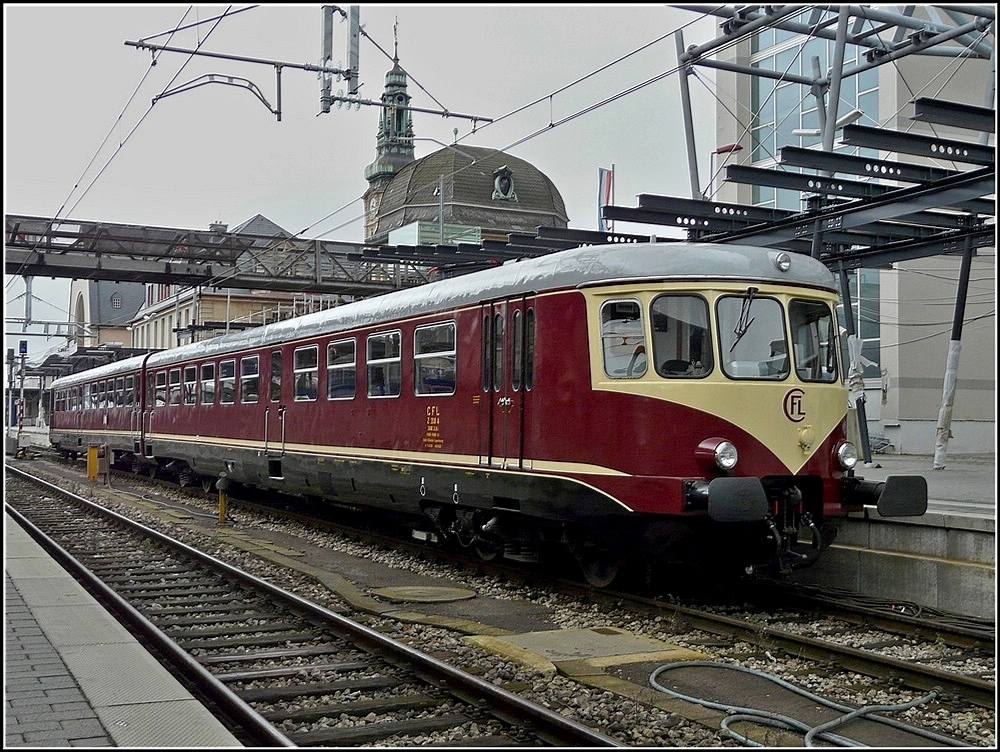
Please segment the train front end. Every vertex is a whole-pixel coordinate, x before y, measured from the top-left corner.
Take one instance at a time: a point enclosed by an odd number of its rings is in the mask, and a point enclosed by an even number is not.
[[[866,481],[855,474],[860,452],[847,433],[848,395],[843,376],[849,366],[842,361],[835,289],[795,278],[790,254],[768,254],[773,270],[753,277],[684,278],[594,291],[590,304],[592,319],[599,322],[600,337],[591,339],[595,390],[618,395],[607,402],[618,426],[629,424],[635,441],[623,467],[635,481],[629,506],[649,520],[645,550],[671,559],[678,519],[701,537],[681,550],[727,559],[743,568],[787,571],[814,562],[835,537],[834,519],[873,505],[884,516],[921,515],[927,508],[926,480],[922,477],[891,477],[885,482]],[[808,258],[796,258],[795,264],[819,264]]]

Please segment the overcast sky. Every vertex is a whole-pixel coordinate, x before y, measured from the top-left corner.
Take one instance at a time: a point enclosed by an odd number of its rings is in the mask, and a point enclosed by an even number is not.
[[[320,114],[318,74],[286,67],[281,74],[281,122],[243,85],[206,84],[151,102],[154,97],[213,73],[249,80],[272,107],[278,107],[275,67],[164,51],[151,68],[152,53],[124,44],[145,38],[152,43],[294,64],[320,63],[321,5],[230,6],[228,17],[169,34],[170,30],[220,16],[228,7],[164,5],[67,6],[4,5],[4,213],[195,229],[220,221],[232,227],[259,213],[299,236],[360,242],[364,167],[374,159],[379,108],[369,106]],[[470,119],[414,113],[417,158],[442,147],[436,141],[461,143],[502,149],[535,165],[553,180],[565,200],[571,228],[597,229],[598,168],[616,166],[615,203],[634,207],[637,193],[690,196],[673,32],[683,27],[686,45],[708,41],[718,32],[714,19],[661,5],[429,5],[361,5],[360,63],[361,97],[380,98],[397,28],[400,65],[408,72],[412,106],[492,119],[473,128]],[[68,320],[68,281],[34,280],[32,315],[37,320]],[[701,161],[714,149],[714,99],[706,87],[692,85]],[[6,316],[23,316],[24,285],[20,278],[5,279]],[[333,66],[346,68],[347,24],[336,17]],[[32,355],[61,343],[30,337]],[[649,232],[648,227],[618,223],[621,232]],[[7,323],[7,347],[17,344]],[[334,80],[334,95],[346,83]]]

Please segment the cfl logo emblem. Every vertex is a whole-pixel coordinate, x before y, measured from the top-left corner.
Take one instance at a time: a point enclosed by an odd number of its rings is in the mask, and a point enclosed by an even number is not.
[[[805,414],[803,402],[804,392],[801,388],[795,388],[788,391],[785,395],[783,402],[783,410],[786,418],[792,422],[797,423],[805,419]]]

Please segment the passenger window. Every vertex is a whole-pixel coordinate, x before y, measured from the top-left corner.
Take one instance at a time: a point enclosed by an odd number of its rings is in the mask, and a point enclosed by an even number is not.
[[[414,334],[414,351],[415,391],[417,395],[453,395],[456,390],[456,331],[454,321],[449,323],[418,328]]]
[[[135,382],[133,376],[127,376],[124,383],[125,397],[125,406],[128,407],[134,406],[135,402]]]
[[[184,367],[184,376],[183,401],[185,405],[194,405],[196,401],[197,367],[192,365]]]
[[[313,401],[317,399],[318,385],[318,346],[311,346],[295,349],[294,354],[294,376],[295,388],[294,401]]]
[[[166,375],[167,377],[166,371],[158,371],[155,376],[155,405],[157,407],[166,405]]]
[[[277,402],[281,400],[282,368],[282,353],[280,350],[271,352],[271,366],[270,399],[271,402]]]
[[[124,378],[120,377],[115,380],[115,406],[123,406],[124,402]]]
[[[486,313],[483,317],[482,350],[482,360],[481,364],[482,384],[482,388],[484,392],[490,391],[493,369],[493,343],[492,345],[493,335],[490,315]]]
[[[504,319],[501,311],[494,314],[493,341],[493,375],[492,379],[494,390],[499,392],[502,387],[504,363],[503,355],[504,349]]]
[[[520,390],[522,384],[523,370],[524,325],[522,311],[519,309],[513,313],[513,340],[512,381],[511,386],[514,391]]]
[[[219,363],[219,382],[220,404],[232,404],[235,402],[236,380],[236,373],[235,360],[226,360]]]
[[[356,342],[352,339],[328,343],[327,370],[327,399],[353,399],[356,394]]]
[[[708,305],[703,297],[692,295],[661,295],[654,300],[651,307],[651,321],[654,367],[660,375],[669,378],[697,378],[709,374],[714,366],[708,318]]]
[[[180,404],[181,400],[181,373],[179,368],[175,369],[171,369],[169,373],[169,404],[172,405]]]
[[[242,358],[240,364],[241,369],[240,384],[240,388],[241,402],[246,404],[251,403],[257,403],[259,396],[259,356],[255,355]]]
[[[401,392],[401,334],[399,330],[370,336],[367,341],[367,393],[369,397],[398,397]]]
[[[205,363],[201,365],[201,404],[206,405],[212,405],[215,401],[215,363]]]
[[[647,369],[647,359],[644,324],[639,302],[632,300],[617,300],[604,303],[601,309],[601,334],[605,373],[613,379],[636,379],[644,375]]]

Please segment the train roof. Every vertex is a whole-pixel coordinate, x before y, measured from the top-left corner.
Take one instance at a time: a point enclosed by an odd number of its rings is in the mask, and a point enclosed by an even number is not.
[[[493,300],[589,286],[671,279],[712,280],[736,280],[751,283],[793,284],[837,292],[834,275],[819,261],[803,254],[787,253],[792,263],[786,272],[779,271],[774,260],[782,252],[753,246],[683,242],[627,243],[587,246],[510,262],[491,268],[361,300],[330,309],[150,354],[148,365],[154,368],[180,361],[212,357],[223,353],[267,346],[393,321],[476,305]],[[86,373],[99,379],[98,369]]]

